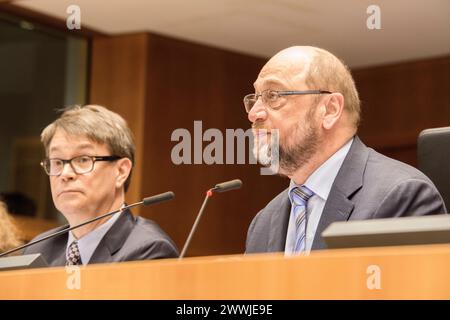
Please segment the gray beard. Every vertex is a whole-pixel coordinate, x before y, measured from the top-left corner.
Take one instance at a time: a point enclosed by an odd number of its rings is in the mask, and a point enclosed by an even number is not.
[[[283,172],[283,175],[290,175],[308,163],[310,159],[314,156],[318,149],[320,140],[315,126],[308,126],[304,135],[302,138],[297,140],[292,146],[286,147],[285,144],[280,144],[279,150],[280,168]],[[297,136],[298,136],[299,127],[298,126],[294,129]]]
[[[302,130],[299,123],[293,130],[293,135],[298,137],[292,146],[286,147],[286,143],[279,143],[279,148],[273,148],[272,144],[274,141],[269,140],[262,143],[256,143],[253,149],[253,152],[255,157],[261,165],[268,167],[272,164],[274,159],[278,159],[279,163],[279,170],[278,174],[287,176],[292,174],[300,168],[307,164],[317,151],[320,144],[317,127],[314,123],[311,113],[307,118],[308,127]]]
[[[314,123],[315,106],[309,110],[309,111],[304,122],[301,124],[306,127],[302,130],[301,125],[299,122],[292,130],[292,135],[296,138],[291,146],[287,146],[287,137],[284,138],[283,144],[281,140],[272,141],[272,139],[266,139],[263,143],[259,142],[255,143],[253,150],[253,154],[260,164],[267,167],[274,163],[274,159],[277,159],[279,166],[278,172],[273,172],[285,176],[289,176],[302,167],[307,164],[316,153],[319,148],[321,140],[318,133],[318,126]],[[273,148],[272,143],[278,143],[278,148]]]

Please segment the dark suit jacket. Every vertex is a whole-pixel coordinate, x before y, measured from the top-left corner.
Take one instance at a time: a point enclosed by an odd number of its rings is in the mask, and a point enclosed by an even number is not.
[[[125,210],[119,217],[100,241],[88,264],[103,263],[164,258],[173,258],[178,256],[178,252],[176,247],[172,240],[165,234],[155,222],[139,217],[134,217],[129,210]],[[68,233],[63,234],[63,235],[43,241],[24,250],[23,254],[41,253],[50,266],[64,266],[66,261],[66,250],[68,238]],[[38,239],[69,227],[66,225],[46,232],[36,237]]]
[[[385,156],[364,145],[356,135],[350,149],[334,181],[328,198],[325,204],[313,242],[312,249],[322,249],[327,247],[321,234],[332,222],[338,221],[357,220],[406,216],[414,216],[446,213],[445,205],[441,196],[433,184],[423,173],[408,165]],[[246,245],[246,253],[273,252],[284,251],[291,206],[286,189],[277,196],[263,209],[254,218],[248,230]]]

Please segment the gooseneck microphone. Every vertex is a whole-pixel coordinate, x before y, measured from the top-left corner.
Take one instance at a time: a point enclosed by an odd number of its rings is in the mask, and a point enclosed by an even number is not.
[[[221,183],[216,185],[212,190],[218,192],[224,192],[232,190],[241,188],[242,184],[242,181],[238,179],[234,179],[236,180],[233,180]]]
[[[172,191],[168,191],[160,194],[149,197],[144,198],[141,202],[138,202],[129,206],[126,207],[128,207],[140,205],[142,204],[146,206],[154,204],[171,200],[175,197],[175,195]]]
[[[47,236],[37,240],[28,243],[0,254],[0,258],[10,254],[26,248],[33,245],[51,238],[61,235],[70,231],[91,223],[99,220],[113,215],[119,212],[122,212],[126,210],[136,206],[143,205],[147,206],[166,201],[172,200],[175,196],[173,192],[169,190],[169,192],[162,193],[154,196],[144,198],[143,200],[129,205],[124,206],[118,210],[107,213],[79,224],[62,230],[51,234]]]
[[[184,245],[181,253],[178,260],[180,260],[184,257],[187,250],[198,225],[207,203],[209,199],[215,191],[220,193],[232,190],[241,188],[242,184],[242,181],[238,179],[233,180],[217,184],[216,184],[214,188],[210,189],[206,192],[206,195],[200,210],[197,215],[196,219],[187,239]]]

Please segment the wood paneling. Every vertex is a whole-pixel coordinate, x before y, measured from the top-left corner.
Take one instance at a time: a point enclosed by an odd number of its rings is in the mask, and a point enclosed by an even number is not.
[[[135,166],[132,173],[132,181],[127,194],[127,202],[131,203],[139,200],[143,197],[141,189],[142,183],[143,148],[144,134],[144,114],[146,99],[147,60],[148,34],[137,34],[114,37],[97,37],[92,43],[90,94],[90,103],[103,105],[120,114],[125,118],[134,134],[136,145]],[[141,208],[137,208],[133,211],[138,214]]]
[[[162,227],[169,232],[181,249],[191,227],[205,195],[205,191],[217,183],[236,178],[242,179],[245,186],[240,190],[218,195],[212,198],[191,244],[188,255],[205,255],[243,252],[248,225],[256,213],[276,194],[284,188],[287,182],[281,178],[260,176],[258,165],[222,165],[188,164],[174,165],[171,159],[171,150],[178,142],[171,142],[171,133],[178,128],[187,128],[194,139],[194,120],[201,120],[203,132],[210,128],[218,128],[225,136],[225,130],[239,128],[247,129],[250,125],[242,103],[243,95],[253,91],[252,84],[264,63],[261,59],[164,37],[152,35],[150,41],[148,72],[149,76],[147,87],[148,98],[146,107],[145,162],[143,173],[144,177],[142,189],[149,195],[166,190],[173,190],[176,195],[176,201],[156,207],[143,209],[145,215],[159,222]],[[210,142],[204,142],[201,146],[206,147]]]
[[[224,165],[189,164],[175,165],[171,159],[171,150],[178,142],[171,142],[172,132],[178,128],[186,128],[193,135],[194,120],[202,120],[203,131],[215,127],[225,134],[225,129],[249,128],[250,124],[242,104],[243,95],[253,91],[252,84],[265,61],[258,58],[151,34],[136,34],[104,38],[94,38],[92,52],[92,68],[91,103],[102,104],[122,114],[128,121],[136,136],[139,158],[127,199],[137,199],[169,190],[175,191],[176,200],[149,208],[141,208],[141,214],[156,221],[174,240],[181,249],[193,223],[206,191],[217,183],[236,178],[242,179],[244,183],[242,190],[218,195],[212,199],[193,239],[188,255],[202,255],[236,253],[243,252],[247,229],[252,218],[271,199],[287,185],[287,180],[274,176],[260,176],[258,165]]]
[[[362,101],[363,119],[360,129],[360,135],[366,143],[381,152],[412,165],[416,165],[417,136],[423,129],[450,125],[450,103],[448,97],[450,90],[450,57],[436,58],[390,65],[354,70],[353,75]]]

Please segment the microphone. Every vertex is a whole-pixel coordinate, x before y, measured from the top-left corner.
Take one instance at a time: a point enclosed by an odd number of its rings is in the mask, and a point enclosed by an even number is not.
[[[233,180],[221,183],[216,185],[213,189],[214,190],[218,192],[225,192],[227,191],[241,188],[242,184],[242,181],[238,179],[234,179],[236,180]]]
[[[0,254],[0,258],[28,247],[43,241],[66,233],[70,231],[91,223],[97,221],[106,217],[111,216],[119,212],[122,212],[133,207],[141,205],[151,205],[162,202],[172,200],[175,196],[172,191],[168,191],[151,197],[147,197],[140,201],[129,205],[124,206],[118,210],[107,213],[92,219],[86,221],[79,224],[62,230],[54,233],[42,238],[28,243]]]
[[[146,206],[166,201],[168,201],[174,198],[176,196],[175,195],[172,191],[168,191],[168,192],[163,193],[153,196],[144,198],[142,201],[142,204]],[[141,203],[137,203],[136,205],[139,204]]]
[[[241,188],[242,184],[242,181],[238,179],[233,180],[217,184],[216,184],[214,188],[210,189],[206,192],[206,195],[200,210],[197,215],[196,219],[187,239],[184,245],[181,253],[178,260],[180,260],[184,257],[188,247],[190,243],[198,225],[204,210],[209,199],[213,194],[215,192],[220,192],[220,193],[232,190]]]

